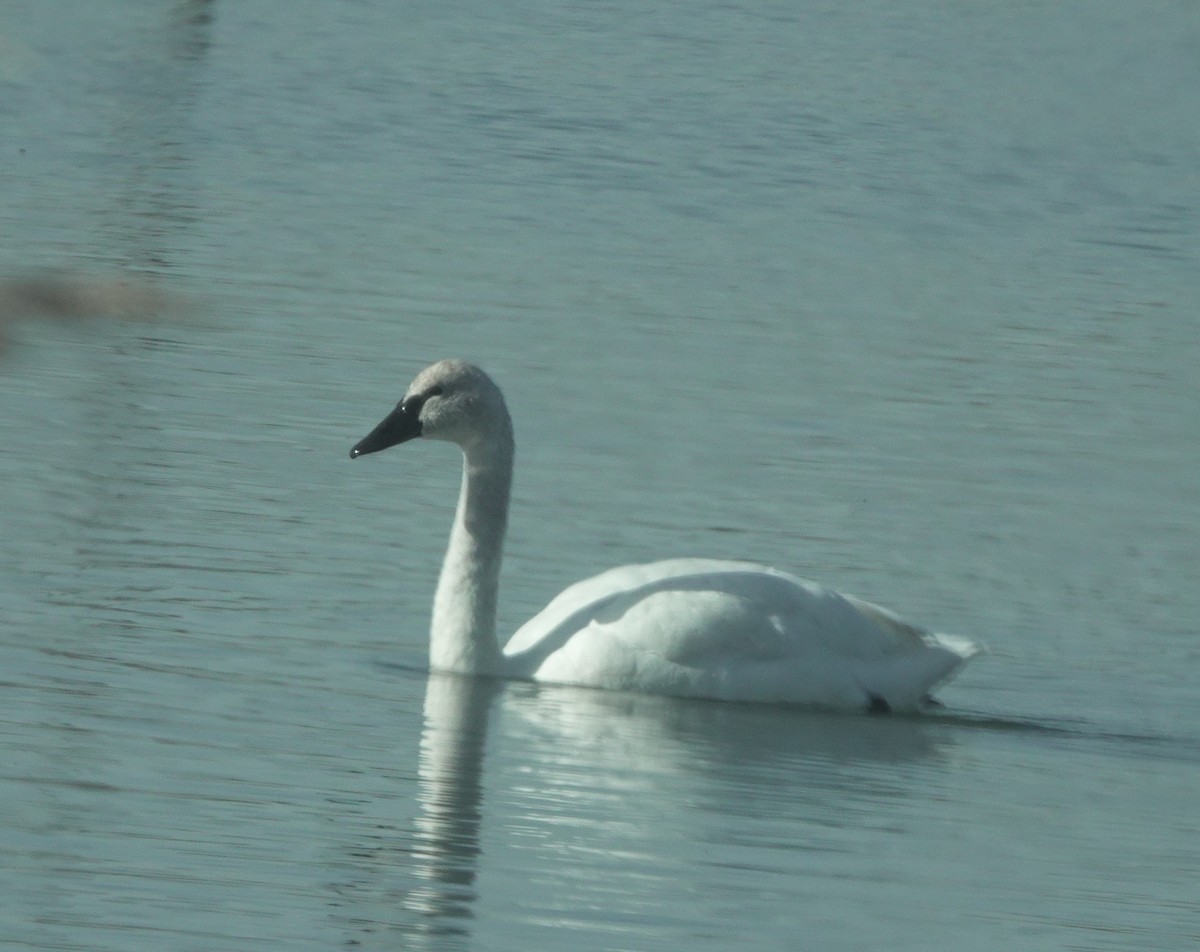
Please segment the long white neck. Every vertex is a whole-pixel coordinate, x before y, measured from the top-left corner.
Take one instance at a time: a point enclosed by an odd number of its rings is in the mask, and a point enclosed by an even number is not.
[[[513,441],[510,423],[464,450],[464,467],[461,491],[434,602],[431,628],[430,661],[432,669],[470,674],[499,674],[502,656],[496,638],[496,618],[500,572],[512,480]]]

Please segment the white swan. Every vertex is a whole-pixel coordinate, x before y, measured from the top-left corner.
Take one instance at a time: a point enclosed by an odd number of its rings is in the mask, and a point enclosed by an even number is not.
[[[461,360],[444,360],[422,370],[394,410],[350,452],[352,459],[419,437],[455,442],[465,454],[462,488],[433,606],[430,657],[433,670],[670,695],[880,711],[917,709],[980,648],[966,639],[922,631],[901,621],[887,610],[765,566],[745,562],[685,559],[618,567],[569,587],[516,632],[502,652],[496,639],[495,624],[500,567],[509,504],[514,452],[512,423],[501,390],[482,369]]]

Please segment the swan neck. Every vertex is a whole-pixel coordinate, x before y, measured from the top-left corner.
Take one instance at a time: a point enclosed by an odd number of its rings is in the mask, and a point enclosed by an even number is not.
[[[460,494],[434,604],[431,632],[430,663],[433,670],[473,674],[499,674],[502,655],[495,635],[500,573],[511,488],[513,451],[510,426],[489,441],[464,448],[464,465]]]

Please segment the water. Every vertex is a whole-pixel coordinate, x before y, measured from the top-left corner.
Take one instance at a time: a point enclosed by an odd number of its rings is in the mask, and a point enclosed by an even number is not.
[[[133,277],[192,303],[184,318],[160,323],[14,324],[0,374],[0,651],[4,701],[0,724],[0,947],[45,949],[837,949],[1193,949],[1200,938],[1197,520],[1200,510],[1197,360],[1200,17],[1191,3],[933,4],[519,4],[8,2],[0,13],[0,273],[42,268]],[[989,643],[928,717],[879,719],[427,678],[423,671],[428,606],[459,476],[448,448],[418,444],[352,464],[346,455],[427,361],[450,354],[479,359],[506,387],[521,443],[501,621],[510,631],[568,582],[613,564],[683,554],[766,560]]]

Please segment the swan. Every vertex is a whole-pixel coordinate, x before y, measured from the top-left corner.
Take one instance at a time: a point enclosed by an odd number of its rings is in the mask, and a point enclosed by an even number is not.
[[[931,700],[931,691],[982,649],[966,638],[924,631],[901,620],[890,611],[767,566],[749,562],[683,558],[614,568],[568,587],[520,628],[501,651],[495,631],[500,571],[514,461],[513,425],[501,389],[481,368],[463,360],[449,358],[421,370],[394,409],[349,452],[352,459],[418,438],[450,441],[461,447],[464,463],[460,494],[433,604],[429,662],[434,671],[718,700],[778,703],[879,712],[916,710]]]

